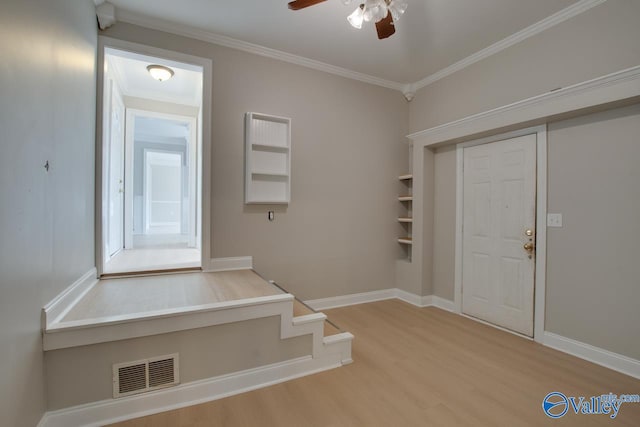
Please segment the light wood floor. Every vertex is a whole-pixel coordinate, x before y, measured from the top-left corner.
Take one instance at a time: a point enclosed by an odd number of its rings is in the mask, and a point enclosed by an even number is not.
[[[114,316],[143,313],[153,311],[199,305],[265,296],[283,294],[282,290],[269,283],[250,269],[224,272],[202,273],[203,272],[100,280],[68,313],[62,321],[74,321],[90,319],[108,318]]]
[[[354,363],[344,367],[225,399],[116,424],[120,427],[286,426],[541,426],[640,426],[640,404],[623,404],[618,416],[614,421],[605,416],[567,414],[559,420],[548,419],[541,410],[542,398],[551,391],[560,391],[570,396],[590,396],[610,393],[640,394],[640,381],[471,320],[433,308],[420,309],[396,300],[392,300],[326,311],[342,328],[354,333],[353,353]]]

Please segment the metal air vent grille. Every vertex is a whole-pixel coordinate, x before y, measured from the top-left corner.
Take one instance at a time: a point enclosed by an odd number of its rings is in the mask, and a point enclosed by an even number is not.
[[[178,360],[178,354],[163,356],[132,362],[126,362],[113,365],[113,390],[114,398],[150,391],[161,388],[172,386],[179,383]]]

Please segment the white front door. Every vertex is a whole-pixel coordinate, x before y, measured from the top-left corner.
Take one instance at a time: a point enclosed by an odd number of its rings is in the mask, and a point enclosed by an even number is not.
[[[529,336],[533,336],[535,255],[532,247],[535,241],[536,207],[536,134],[465,148],[464,147],[463,168],[463,249],[462,272],[462,309],[463,313]]]
[[[112,256],[123,248],[124,222],[124,123],[125,107],[116,85],[112,81],[111,88],[111,103],[110,126],[108,191],[109,196],[108,205],[108,255]]]

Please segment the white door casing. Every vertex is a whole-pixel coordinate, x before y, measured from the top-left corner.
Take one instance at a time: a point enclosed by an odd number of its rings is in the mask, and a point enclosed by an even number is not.
[[[535,256],[530,259],[524,245],[536,241],[534,236],[527,236],[526,229],[535,233],[536,223],[536,134],[531,134],[500,141],[464,148],[463,171],[463,205],[462,268],[462,309],[463,313],[529,336],[533,336]]]
[[[197,246],[201,253],[201,262],[203,270],[210,270],[211,260],[211,145],[212,91],[212,74],[213,64],[211,59],[127,41],[121,40],[99,35],[98,42],[97,95],[96,179],[95,240],[96,268],[99,277],[104,273],[104,265],[109,260],[107,244],[108,240],[108,202],[109,194],[107,178],[109,165],[108,153],[109,149],[109,93],[108,82],[111,73],[105,63],[106,56],[109,50],[117,50],[127,52],[127,54],[150,56],[164,59],[170,62],[178,62],[179,66],[202,72],[201,104],[197,148],[198,175],[196,193],[198,193],[195,231],[197,236]]]
[[[110,81],[111,96],[109,121],[110,119],[109,146],[108,195],[108,230],[107,253],[110,258],[123,248],[124,220],[124,123],[125,108],[123,101],[117,86],[113,80]]]

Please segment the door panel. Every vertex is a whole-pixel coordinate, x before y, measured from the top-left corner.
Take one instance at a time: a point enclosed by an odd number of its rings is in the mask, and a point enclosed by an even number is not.
[[[145,166],[146,234],[180,234],[181,230],[182,216],[183,161],[180,153],[145,151]]]
[[[527,136],[471,147],[464,149],[463,192],[463,233],[462,304],[464,313],[529,336],[533,336],[534,267],[536,262],[522,246],[530,240],[524,232],[528,229],[534,230],[535,223],[536,165],[536,135]]]

